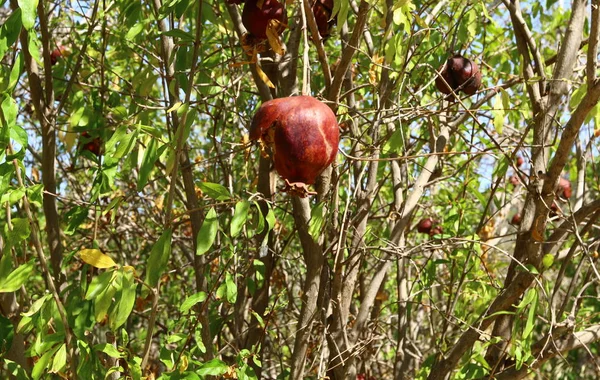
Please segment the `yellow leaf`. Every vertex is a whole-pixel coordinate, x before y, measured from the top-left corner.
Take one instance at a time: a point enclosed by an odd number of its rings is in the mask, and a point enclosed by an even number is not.
[[[97,268],[101,268],[101,269],[113,267],[118,265],[110,257],[104,254],[98,249],[83,249],[78,252],[80,257],[84,262]]]
[[[257,73],[262,81],[268,86],[272,88],[275,88],[274,84],[272,83],[266,74],[261,68],[259,64],[257,62],[256,67]]]
[[[168,113],[178,110],[181,107],[183,103],[181,102],[176,102],[172,107],[167,110],[167,114]]]
[[[282,45],[282,42],[279,36],[279,31],[285,29],[285,26],[279,21],[274,19],[270,19],[268,23],[266,30],[266,34],[269,44],[275,53],[281,56],[285,55],[285,51]]]

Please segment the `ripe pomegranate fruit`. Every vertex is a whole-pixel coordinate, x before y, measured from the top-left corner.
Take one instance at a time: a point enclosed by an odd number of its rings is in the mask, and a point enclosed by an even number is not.
[[[100,156],[102,153],[102,141],[100,137],[92,138],[88,132],[83,132],[81,135],[82,138],[81,143],[81,151],[86,150],[92,153],[97,156]]]
[[[247,0],[242,13],[242,22],[250,34],[259,39],[266,39],[267,37],[266,31],[270,20],[276,20],[282,25],[287,24],[287,15],[283,6],[278,0],[264,0],[261,7],[258,6],[258,0]],[[281,34],[285,28],[285,27],[277,29],[277,34]]]
[[[433,226],[433,220],[430,218],[425,218],[420,221],[417,227],[417,232],[422,233],[428,234],[430,233]]]
[[[516,166],[518,167],[522,166],[524,162],[524,158],[522,156],[518,156],[516,160]]]
[[[512,218],[510,223],[513,225],[520,225],[521,223],[521,215],[517,213]]]
[[[428,235],[432,236],[443,233],[443,229],[441,225],[438,224],[439,222],[430,218],[425,218],[420,221],[417,226],[417,231],[420,233],[428,234]]]
[[[333,10],[334,5],[333,0],[315,0],[312,8],[316,23],[320,34],[322,38],[327,38],[330,34],[330,30],[336,24],[336,19],[331,18]]]
[[[65,46],[61,45],[55,49],[51,52],[50,57],[51,65],[53,66],[58,63],[59,60],[64,56],[68,56],[69,52]]]
[[[262,104],[254,116],[250,128],[250,140],[260,140],[263,148],[263,153],[270,151],[276,169],[280,176],[284,178],[287,185],[285,190],[295,195],[303,197],[315,193],[308,190],[307,185],[314,183],[318,175],[333,162],[337,153],[339,141],[339,127],[334,113],[327,105],[310,96],[296,96],[292,97],[273,99]]]
[[[478,90],[481,85],[481,73],[476,63],[462,56],[457,54],[447,60],[445,64],[440,69],[440,76],[437,77],[435,81],[436,86],[439,91],[445,94],[451,94],[453,89],[455,93],[462,91],[468,95],[472,95]]]
[[[439,225],[438,225],[433,228],[432,228],[430,232],[430,236],[439,235],[443,234],[443,227]]]
[[[561,177],[559,180],[558,185],[557,194],[559,197],[561,196],[566,199],[570,199],[570,198],[572,194],[572,190],[570,181],[566,179]]]

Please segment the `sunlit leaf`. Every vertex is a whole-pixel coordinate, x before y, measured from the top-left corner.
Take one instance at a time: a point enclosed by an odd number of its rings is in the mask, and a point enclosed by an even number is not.
[[[83,249],[78,252],[80,259],[91,266],[102,269],[113,267],[117,265],[109,255],[103,254],[100,250],[96,249]]]
[[[215,209],[212,207],[206,215],[197,237],[197,242],[196,255],[202,255],[208,251],[212,245],[217,235],[219,225],[217,215]]]

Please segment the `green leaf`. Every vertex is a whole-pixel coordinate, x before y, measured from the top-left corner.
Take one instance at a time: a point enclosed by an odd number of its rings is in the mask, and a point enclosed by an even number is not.
[[[95,298],[107,288],[110,283],[116,275],[116,271],[112,270],[113,271],[106,271],[97,276],[93,278],[89,286],[84,298],[87,300],[91,300]]]
[[[206,182],[202,182],[198,185],[203,192],[205,194],[209,197],[216,200],[227,200],[231,198],[229,191],[223,186],[219,184],[215,183]]]
[[[527,339],[533,331],[535,324],[536,316],[536,312],[538,304],[538,294],[536,289],[531,289],[532,293],[534,294],[528,314],[528,316],[524,330],[522,335],[523,339]]]
[[[63,370],[66,366],[66,344],[63,343],[55,354],[51,368],[49,372],[54,373],[58,373]]]
[[[166,229],[153,247],[147,265],[145,282],[152,287],[156,287],[160,278],[166,269],[171,252],[172,233],[172,229]]]
[[[31,232],[30,227],[29,220],[24,218],[14,218],[12,221],[13,229],[8,231],[7,236],[11,245],[14,246],[22,241],[26,240],[30,235]]]
[[[127,125],[121,125],[115,132],[110,139],[105,145],[106,150],[105,157],[105,165],[111,166],[117,163],[127,154],[133,149],[139,132],[139,130],[129,131]]]
[[[125,355],[112,345],[107,343],[102,343],[104,344],[98,344],[93,347],[94,351],[101,352],[113,358],[123,358],[124,356]]]
[[[181,313],[186,313],[194,306],[198,303],[200,302],[204,302],[206,300],[207,296],[205,292],[199,292],[189,297],[181,304],[180,309],[179,309]]]
[[[133,273],[130,271],[121,270],[122,274],[122,283],[119,296],[116,301],[116,305],[110,314],[110,327],[112,331],[115,331],[126,322],[132,311],[135,303],[137,285],[133,277]]]
[[[117,289],[112,282],[94,299],[94,313],[96,322],[100,322],[104,319],[113,303],[113,298],[117,291]]]
[[[572,111],[573,110],[578,106],[583,98],[587,92],[587,83],[584,82],[584,83],[573,92],[569,103],[569,107]]]
[[[241,201],[236,204],[234,214],[230,226],[230,237],[236,237],[240,233],[247,220],[248,216],[248,212],[250,208],[250,203],[247,201]]]
[[[19,34],[21,30],[22,24],[21,20],[22,10],[19,8],[12,12],[12,13],[0,28],[0,61],[4,57],[9,48],[17,41]]]
[[[24,29],[25,27],[28,31],[34,27],[37,14],[37,8],[39,0],[17,0],[19,7],[22,10],[21,19]]]
[[[322,202],[313,207],[311,211],[311,217],[309,221],[309,226],[308,231],[312,238],[316,241],[322,234],[322,230],[324,223],[324,217],[323,212],[324,208],[324,203]]]
[[[195,41],[195,37],[191,34],[180,29],[173,29],[162,33],[162,35],[178,38],[180,42],[190,42],[190,43]]]
[[[8,86],[6,92],[11,95],[18,82],[24,65],[23,62],[23,53],[17,54],[10,74]]]
[[[137,22],[134,26],[130,28],[125,37],[126,41],[130,41],[134,40],[137,35],[141,33],[144,29],[144,24],[141,22]]]
[[[64,220],[66,221],[67,225],[64,231],[66,235],[72,236],[75,232],[80,231],[80,226],[87,218],[89,211],[88,207],[80,206],[75,206],[70,210],[64,214]]]
[[[384,145],[382,149],[382,153],[384,154],[397,153],[401,153],[404,146],[403,139],[403,132],[401,126],[395,130],[388,140]]]
[[[218,376],[222,375],[226,373],[229,367],[226,363],[218,359],[214,359],[202,364],[202,366],[195,373],[201,376]]]
[[[197,237],[197,242],[196,255],[202,255],[208,251],[212,245],[216,237],[218,230],[218,220],[216,212],[213,206],[206,215]]]
[[[226,273],[226,297],[227,301],[231,304],[234,304],[236,300],[237,296],[237,287],[234,280],[233,276],[229,273]]]
[[[542,264],[544,268],[545,269],[549,269],[553,264],[555,259],[554,255],[550,254],[543,255]]]
[[[14,292],[18,289],[29,279],[32,272],[34,268],[35,259],[32,259],[27,263],[20,266],[9,274],[6,278],[0,278],[0,293]]]
[[[496,132],[500,135],[502,134],[504,123],[505,111],[503,107],[502,97],[501,94],[496,94],[494,98],[493,109],[492,108],[493,121]]]
[[[48,366],[50,360],[54,354],[60,347],[56,345],[56,347],[46,352],[35,364],[32,370],[31,376],[34,380],[38,380],[42,376],[44,371]]]
[[[166,147],[166,145],[162,146],[160,150],[158,148],[158,143],[156,139],[151,138],[149,144],[145,150],[142,162],[140,167],[138,180],[137,183],[137,191],[141,191],[147,183],[150,175],[154,167],[155,162]]]

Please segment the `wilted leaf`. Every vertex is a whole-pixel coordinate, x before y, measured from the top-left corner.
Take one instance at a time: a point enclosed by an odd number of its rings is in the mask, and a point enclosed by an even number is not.
[[[282,42],[279,36],[279,31],[286,27],[279,21],[275,19],[269,19],[266,30],[266,34],[269,44],[275,53],[281,56],[285,55],[285,50],[283,46]]]

